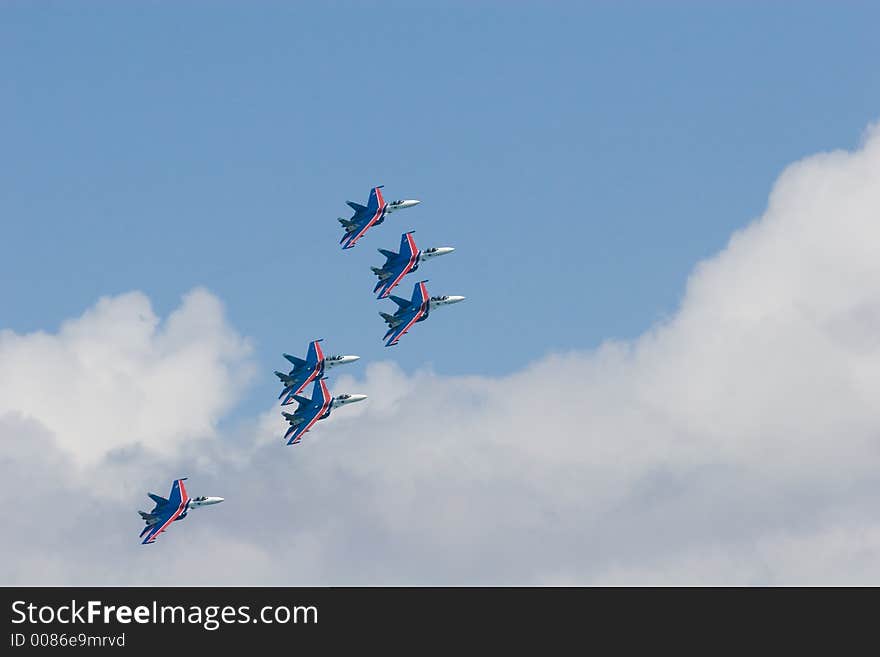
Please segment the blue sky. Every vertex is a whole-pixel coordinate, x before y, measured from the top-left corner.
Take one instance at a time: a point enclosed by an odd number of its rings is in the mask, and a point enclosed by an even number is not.
[[[143,289],[163,316],[193,287],[202,284],[224,300],[232,324],[252,340],[263,371],[243,407],[263,410],[277,389],[270,371],[282,365],[281,351],[303,351],[309,338],[324,337],[330,350],[359,354],[367,361],[391,357],[409,371],[427,365],[448,374],[497,374],[511,371],[550,351],[593,347],[608,338],[632,337],[674,310],[693,264],[721,249],[733,231],[761,213],[773,180],[787,163],[816,151],[853,146],[880,106],[879,8],[868,3],[406,3],[336,3],[319,7],[286,3],[2,3],[0,11],[0,327],[17,331],[52,330],[103,295]],[[395,248],[403,231],[412,229],[420,246],[456,246],[456,253],[424,267],[431,293],[466,294],[466,303],[439,312],[391,350],[382,346],[383,325],[376,312],[393,304],[373,300],[370,266],[382,263],[375,248]],[[373,184],[385,184],[387,198],[420,198],[422,206],[393,216],[348,252],[339,250],[337,216],[348,216],[344,200],[364,201]]]

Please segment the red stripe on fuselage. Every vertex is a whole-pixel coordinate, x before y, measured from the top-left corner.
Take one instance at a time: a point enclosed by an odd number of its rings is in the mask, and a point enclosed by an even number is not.
[[[325,359],[322,349],[320,346],[319,342],[315,341],[314,344],[317,362],[311,373],[298,389],[291,394],[299,394],[304,390],[307,385],[315,380],[322,368],[323,363]]]
[[[175,513],[157,530],[148,537],[147,542],[154,542],[157,536],[166,529],[166,527],[178,517],[185,510],[189,500],[183,481],[179,481],[178,483],[181,496],[181,501]]]
[[[401,337],[409,330],[409,328],[421,318],[423,314],[423,311],[419,311],[414,317],[400,333],[390,342],[389,341],[389,346],[396,344]]]
[[[404,276],[411,272],[418,258],[419,253],[416,249],[414,241],[410,234],[407,237],[412,254],[407,265],[402,272],[385,290],[380,296],[380,298],[387,298],[393,288],[397,286]]]
[[[294,444],[318,421],[319,421],[326,411],[332,401],[326,386],[326,384],[322,379],[321,384],[323,401],[321,409],[317,412],[315,416],[297,436],[292,442]]]
[[[419,282],[420,295],[423,301],[420,305],[420,309],[414,317],[400,333],[385,346],[390,346],[396,344],[399,339],[405,334],[414,323],[424,316],[426,305],[429,304],[429,300],[426,287],[424,282]]]
[[[315,347],[317,362],[318,367],[324,359],[324,355],[321,347],[319,341],[314,342]]]
[[[379,189],[380,188],[375,188],[376,194],[377,194],[378,208],[376,212],[369,222],[363,227],[359,233],[349,240],[346,244],[346,248],[353,247],[356,243],[375,222],[381,217],[386,205]]]
[[[313,382],[318,372],[318,369],[315,369],[307,378],[296,391],[291,394],[300,394],[306,387],[309,383]]]

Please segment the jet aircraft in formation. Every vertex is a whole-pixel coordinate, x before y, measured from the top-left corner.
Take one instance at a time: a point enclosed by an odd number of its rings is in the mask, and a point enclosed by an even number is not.
[[[225,500],[221,497],[201,497],[189,498],[184,484],[185,478],[173,480],[171,491],[167,499],[153,493],[147,495],[156,503],[150,514],[143,511],[138,512],[146,524],[140,535],[143,539],[142,544],[152,544],[160,534],[166,530],[173,522],[184,519],[187,515],[189,510],[219,503]]]
[[[309,345],[305,360],[286,353],[282,356],[294,365],[288,374],[277,371],[274,372],[284,386],[278,398],[283,400],[280,405],[287,405],[293,403],[293,397],[303,391],[308,384],[321,377],[325,371],[337,366],[357,361],[361,357],[354,355],[337,355],[325,356],[320,345],[321,340],[312,341]]]
[[[397,210],[408,208],[420,204],[419,200],[401,200],[386,202],[383,197],[381,190],[384,187],[380,185],[372,189],[366,206],[349,201],[345,202],[354,210],[354,214],[350,219],[338,218],[345,231],[340,241],[343,249],[353,248],[372,226],[381,224],[387,215]]]
[[[379,248],[379,252],[386,257],[386,263],[381,267],[370,267],[379,279],[374,289],[374,293],[379,292],[378,298],[387,298],[392,290],[399,284],[406,275],[417,270],[421,263],[435,257],[454,252],[454,247],[435,247],[420,251],[416,246],[413,236],[414,231],[409,231],[401,236],[400,251],[396,252]]]
[[[282,416],[291,425],[284,437],[288,445],[298,444],[304,435],[320,420],[328,417],[334,408],[366,399],[364,394],[344,394],[331,397],[326,384],[325,371],[334,367],[359,360],[359,356],[349,355],[325,356],[317,339],[309,344],[305,360],[289,354],[282,354],[294,367],[287,373],[275,371],[283,387],[279,397],[282,406],[298,402],[294,413],[282,412]],[[424,281],[415,284],[411,301],[390,294],[407,274],[416,270],[421,263],[433,257],[453,252],[452,246],[418,250],[412,237],[414,230],[401,235],[400,252],[378,249],[387,258],[383,266],[370,268],[380,278],[374,289],[380,299],[389,298],[399,306],[393,315],[380,313],[389,327],[383,339],[387,339],[386,346],[393,346],[415,323],[426,320],[433,309],[462,301],[464,296],[429,296]],[[174,481],[168,499],[148,493],[156,505],[150,513],[138,511],[146,525],[140,535],[144,544],[150,544],[175,521],[185,518],[189,510],[222,502],[222,497],[188,497],[182,478]],[[381,192],[383,185],[372,188],[367,206],[348,201],[355,214],[349,219],[339,218],[345,232],[340,242],[344,249],[352,249],[371,227],[382,223],[388,213],[420,204],[418,200],[385,201]],[[311,383],[313,387],[310,399],[299,394]]]
[[[390,327],[382,339],[387,339],[386,347],[396,345],[401,337],[416,323],[427,319],[431,311],[435,308],[460,302],[466,298],[462,296],[450,296],[446,295],[429,297],[425,283],[429,281],[425,280],[415,284],[411,300],[407,300],[394,295],[388,297],[398,305],[397,311],[392,315],[383,312],[379,313]]]
[[[345,394],[334,397],[329,394],[325,378],[320,378],[314,382],[311,398],[307,398],[296,395],[292,396],[299,404],[294,413],[281,412],[283,416],[291,426],[284,435],[288,445],[298,444],[301,440],[303,435],[310,430],[312,426],[320,420],[328,417],[333,409],[346,404],[362,401],[368,397],[362,394]]]
[[[390,294],[407,274],[416,270],[422,261],[454,251],[453,247],[438,247],[422,251],[416,248],[412,230],[401,236],[400,252],[378,249],[387,258],[383,266],[370,268],[380,278],[374,289],[379,299],[390,298],[399,306],[394,315],[379,312],[389,327],[383,339],[387,340],[385,347],[396,345],[401,337],[417,322],[427,319],[432,309],[464,300],[463,296],[441,296],[429,297],[423,281],[415,285],[411,301]],[[384,201],[380,186],[372,188],[367,207],[347,201],[356,213],[350,220],[339,219],[346,231],[341,241],[344,249],[352,248],[371,226],[381,223],[387,213],[397,209],[410,207],[420,202],[415,200],[396,201],[389,204]]]

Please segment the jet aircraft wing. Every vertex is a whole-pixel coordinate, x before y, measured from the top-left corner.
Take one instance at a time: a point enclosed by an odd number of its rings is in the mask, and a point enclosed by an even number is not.
[[[290,362],[297,368],[305,367],[307,363],[302,359],[292,355],[286,353],[282,356]]]
[[[332,398],[327,387],[325,379],[321,378],[315,381],[310,403],[301,405],[294,416],[302,417],[302,421],[295,425],[290,427],[285,434],[284,438],[288,440],[287,445],[298,444],[305,433],[330,410]]]
[[[285,383],[285,387],[279,396],[280,400],[283,396],[282,406],[292,404],[296,396],[304,390],[307,385],[323,375],[325,367],[325,357],[319,340],[310,341],[306,360],[297,359],[304,365],[295,376],[286,380],[277,371],[276,373]],[[294,357],[284,354],[291,362]],[[306,366],[309,370],[303,370]]]
[[[185,514],[190,498],[186,491],[184,483],[185,478],[174,480],[167,504],[156,510],[155,515],[158,516],[158,521],[151,525],[146,526],[140,536],[145,537],[141,544],[152,544],[160,534],[166,530],[169,525],[183,514]]]
[[[377,186],[371,190],[369,201],[365,211],[357,210],[352,220],[355,224],[355,228],[341,237],[340,243],[343,249],[349,249],[354,247],[359,239],[374,225],[381,222],[383,220],[387,204],[384,199],[381,192],[382,186]]]
[[[379,292],[378,298],[387,298],[391,292],[401,281],[405,276],[416,268],[418,264],[419,252],[417,248],[412,235],[412,230],[402,236],[401,240],[400,251],[391,263],[384,268],[391,274],[377,284],[373,292]]]
[[[399,321],[396,325],[389,328],[384,337],[387,341],[385,345],[387,347],[396,345],[401,337],[417,322],[427,317],[429,310],[429,298],[426,286],[424,280],[415,285],[412,301],[405,308],[403,305],[394,318]],[[395,300],[398,298],[391,296]]]

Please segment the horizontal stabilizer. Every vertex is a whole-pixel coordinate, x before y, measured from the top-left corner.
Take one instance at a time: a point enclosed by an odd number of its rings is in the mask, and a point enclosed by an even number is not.
[[[168,504],[169,500],[165,498],[158,495],[152,493],[148,493],[148,495],[157,505],[162,506]]]
[[[388,250],[379,248],[378,251],[388,259],[390,260],[396,258],[398,255],[398,253]]]
[[[344,227],[348,228],[352,228],[356,226],[356,222],[340,217],[339,216],[338,220]]]
[[[289,384],[292,382],[292,378],[288,376],[288,375],[278,371],[274,371],[275,375],[280,379],[282,383]]]
[[[350,207],[356,212],[361,212],[367,210],[367,207],[351,201],[346,201],[346,204]]]
[[[142,511],[138,511],[141,517],[145,522],[147,528],[151,527],[157,524],[160,520],[160,516],[156,514],[147,513]]]
[[[398,319],[388,313],[380,312],[379,314],[389,326],[393,328],[393,327],[397,326],[400,322]]]

